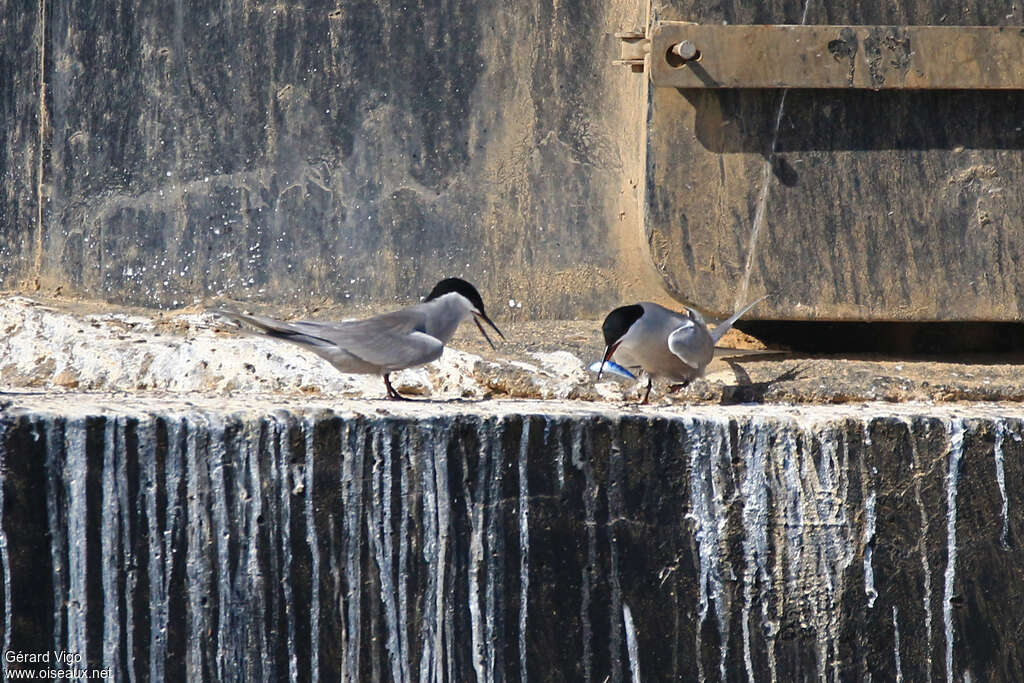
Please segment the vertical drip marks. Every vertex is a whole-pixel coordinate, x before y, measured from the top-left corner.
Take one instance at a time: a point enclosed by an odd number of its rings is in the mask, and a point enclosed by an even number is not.
[[[87,535],[86,530],[88,509],[86,497],[87,483],[86,422],[84,418],[76,418],[66,423],[64,450],[66,454],[65,474],[66,498],[68,502],[68,523],[67,544],[69,581],[68,590],[68,625],[66,649],[70,652],[87,653],[87,622],[86,618],[87,600]]]
[[[492,433],[484,433],[490,443],[488,468],[489,474],[487,497],[487,553],[487,585],[485,597],[487,636],[485,642],[487,657],[487,681],[494,681],[504,669],[502,648],[506,637],[503,623],[504,605],[504,527],[502,521],[501,493],[503,481],[503,447],[505,423],[497,420]]]
[[[471,624],[472,661],[478,682],[485,680],[486,663],[486,636],[484,632],[481,611],[480,571],[483,565],[484,553],[483,543],[484,539],[483,528],[485,504],[484,499],[488,458],[487,453],[491,445],[484,436],[485,430],[483,421],[478,427],[480,434],[478,453],[477,478],[474,490],[469,484],[469,467],[465,454],[463,461],[463,469],[466,473],[467,489],[465,497],[468,517],[470,522],[470,536],[468,566],[469,609]]]
[[[929,530],[928,514],[923,501],[922,492],[922,479],[923,473],[912,422],[909,418],[904,421],[907,429],[913,474],[915,502],[918,508],[921,522],[921,532],[919,548],[923,573],[924,589],[924,608],[926,627],[926,681],[931,683],[931,659],[933,651],[933,615],[931,597],[931,573],[928,555],[927,541]]]
[[[815,425],[813,429],[791,423],[785,426],[776,424],[770,466],[769,486],[772,492],[772,528],[776,560],[773,564],[773,583],[781,588],[787,621],[796,621],[803,629],[812,629],[815,637],[817,673],[820,679],[828,679],[830,668],[834,677],[839,660],[839,639],[843,616],[842,601],[846,572],[857,552],[845,505],[849,489],[848,454],[844,429],[834,424]]]
[[[1002,528],[1000,536],[1000,546],[1004,549],[1009,549],[1008,499],[1006,490],[1004,469],[1003,448],[1006,427],[1005,420],[1001,418],[996,418],[994,428],[995,438],[993,455],[994,459],[996,480],[1001,496],[1001,512]]]
[[[864,580],[864,587],[868,608],[872,609],[878,594],[874,586],[873,557],[873,551],[876,520],[876,492],[872,489],[865,504],[865,524],[863,538],[864,551],[863,558]]]
[[[304,441],[304,479],[306,539],[310,554],[311,573],[310,600],[310,679],[312,683],[319,683],[320,675],[320,555],[316,519],[314,511],[314,485],[315,479],[314,438],[316,423],[312,418],[302,422]]]
[[[101,545],[102,563],[101,578],[105,602],[103,613],[103,665],[114,670],[121,670],[122,652],[122,625],[131,633],[131,611],[126,609],[119,579],[123,571],[135,565],[130,558],[130,546],[122,548],[121,525],[125,523],[124,515],[129,513],[122,504],[123,495],[122,488],[127,485],[124,461],[125,450],[124,417],[111,416],[105,422],[102,470],[102,512]],[[126,662],[130,664],[130,658],[125,658]],[[125,560],[122,566],[122,552]]]
[[[830,424],[816,430],[816,435],[806,430],[802,455],[803,477],[810,494],[811,510],[808,516],[815,520],[808,527],[810,547],[822,549],[816,553],[811,550],[807,554],[808,561],[817,563],[817,574],[825,577],[825,593],[816,607],[819,655],[819,677],[826,678],[829,669],[837,667],[839,660],[839,636],[843,617],[842,600],[846,571],[855,557],[854,537],[846,514],[845,502],[848,498],[847,450],[843,431]],[[818,445],[818,467],[814,467],[814,443]]]
[[[607,540],[609,553],[608,562],[608,587],[610,591],[610,601],[608,607],[609,628],[608,643],[610,666],[610,679],[616,681],[623,680],[622,660],[621,655],[623,648],[623,623],[619,617],[622,607],[622,589],[621,585],[619,551],[616,526],[625,518],[625,509],[622,490],[625,483],[621,430],[612,436],[608,457],[608,476],[606,488],[607,512]]]
[[[624,601],[622,607],[627,644],[627,649],[629,658],[631,675],[633,683],[641,683],[640,665],[639,658],[637,634],[632,614],[628,605]]]
[[[740,486],[743,502],[742,519],[744,531],[743,541],[744,563],[742,626],[744,664],[749,683],[753,683],[755,679],[751,646],[750,611],[755,599],[755,588],[762,608],[762,624],[769,652],[768,657],[772,682],[776,682],[774,650],[774,641],[778,628],[777,621],[770,618],[768,592],[770,588],[770,578],[768,565],[769,499],[769,489],[767,475],[767,463],[769,431],[760,417],[755,416],[744,426],[738,438],[744,473]]]
[[[447,618],[445,577],[450,529],[450,498],[448,490],[447,449],[451,438],[447,427],[441,420],[434,420],[420,428],[420,436],[424,444],[416,450],[422,460],[420,472],[423,492],[423,511],[424,525],[423,560],[428,570],[427,585],[423,600],[424,608],[421,628],[422,648],[420,667],[420,681],[445,681],[446,667],[450,654],[446,645]]]
[[[894,635],[894,657],[896,677],[896,683],[902,683],[903,679],[901,658],[900,645],[900,637],[898,619],[898,607],[894,605],[892,609],[892,615]]]
[[[149,597],[148,609],[150,626],[148,647],[149,661],[148,680],[165,680],[164,664],[167,651],[167,605],[163,536],[163,529],[158,516],[162,512],[158,496],[157,476],[160,468],[158,461],[159,456],[166,457],[166,446],[159,450],[155,418],[140,420],[136,429],[140,459],[140,477],[143,482],[140,507],[144,510],[147,525],[145,529],[146,545],[143,549],[148,558],[146,579]]]
[[[298,657],[296,647],[296,624],[295,605],[292,582],[292,567],[293,559],[291,535],[291,499],[292,489],[290,471],[290,465],[293,459],[290,443],[290,425],[286,418],[281,419],[273,418],[275,478],[277,482],[279,513],[277,526],[281,563],[280,573],[286,628],[286,641],[288,660],[288,668],[290,680],[298,680]]]
[[[947,482],[947,563],[944,576],[943,616],[946,641],[945,661],[946,665],[946,681],[953,681],[953,654],[954,638],[952,618],[952,599],[954,587],[957,549],[956,544],[957,492],[961,461],[963,454],[964,424],[961,418],[952,418],[948,425],[949,447]]]
[[[228,501],[236,495],[226,470],[234,468],[234,464],[228,462],[226,451],[229,429],[225,423],[221,432],[210,439],[208,465],[210,469],[211,511],[211,534],[216,546],[216,568],[214,572],[218,585],[217,597],[216,642],[216,672],[221,680],[237,675],[238,669],[246,659],[245,643],[240,641],[239,632],[247,617],[244,612],[240,613],[238,602],[231,598],[238,593],[239,578],[236,564],[232,560],[232,530],[237,511]]]
[[[397,683],[408,683],[409,675],[401,629],[399,623],[396,584],[404,580],[404,575],[395,573],[393,563],[392,504],[392,486],[391,463],[393,455],[391,431],[386,426],[378,429],[374,437],[375,447],[372,486],[372,500],[367,509],[370,540],[373,546],[380,577],[382,610],[387,630],[386,643],[392,678]]]
[[[209,653],[207,646],[208,635],[211,631],[209,597],[213,591],[213,577],[208,552],[211,539],[209,472],[209,445],[211,426],[204,416],[195,416],[188,426],[186,460],[186,479],[187,493],[185,504],[187,517],[186,528],[186,579],[184,588],[188,602],[186,650],[186,672],[191,678],[206,675]]]
[[[552,430],[553,425],[557,426],[557,420],[552,417],[545,418],[544,437],[544,444],[550,444],[553,432],[555,435],[554,442],[556,471],[559,484],[559,491],[564,490],[565,484],[565,452],[560,435],[560,430]]]
[[[523,683],[527,683],[527,628],[528,622],[529,574],[529,505],[528,460],[530,429],[530,418],[523,416],[522,421],[522,430],[520,440],[520,449],[518,465],[519,495],[518,499],[519,521],[520,567],[519,624],[519,632],[518,637],[520,665],[520,678]]]
[[[362,580],[361,565],[362,538],[361,527],[363,512],[363,485],[365,454],[363,446],[364,435],[360,425],[345,421],[343,434],[341,515],[343,528],[342,545],[345,567],[343,574],[346,586],[341,603],[344,615],[342,655],[343,679],[351,681],[360,680],[361,625]]]
[[[46,473],[47,519],[53,575],[53,591],[54,619],[53,644],[65,644],[67,607],[67,583],[68,579],[67,566],[67,514],[64,486],[64,460],[64,420],[57,418],[42,420],[46,443],[45,469]],[[4,442],[0,442],[1,449]]]
[[[0,652],[0,671],[2,671],[4,680],[7,680],[7,654],[10,649],[12,621],[12,580],[10,562],[10,555],[4,517],[5,503],[5,489],[7,485],[7,434],[8,422],[4,418],[0,423],[0,568],[2,572],[3,589],[4,627],[2,645],[2,652]]]
[[[164,563],[163,578],[165,583],[162,589],[165,600],[163,611],[165,634],[165,659],[163,666],[168,679],[185,676],[184,655],[185,608],[181,598],[175,599],[188,581],[185,575],[188,569],[187,552],[180,552],[181,548],[186,547],[187,518],[184,512],[189,494],[185,475],[189,428],[185,418],[180,418],[167,425],[167,446],[163,474],[165,482],[164,508],[162,512],[165,526],[163,533],[164,546],[162,552]]]
[[[791,430],[784,430],[778,437],[778,448],[775,452],[774,462],[776,469],[774,488],[779,499],[781,518],[777,520],[777,525],[784,530],[786,585],[795,586],[799,577],[802,555],[802,535],[804,524],[804,512],[801,504],[802,496],[800,477],[799,455],[795,436]]]
[[[400,471],[399,484],[399,516],[398,585],[398,618],[399,644],[403,655],[401,660],[402,674],[405,681],[411,681],[408,637],[409,633],[407,621],[408,610],[407,581],[409,574],[409,517],[404,506],[412,504],[409,476],[411,465],[409,461],[412,451],[410,444],[410,429],[404,429],[399,467]]]
[[[874,582],[873,560],[874,540],[877,519],[876,512],[876,504],[877,496],[876,491],[872,488],[865,498],[865,523],[863,535],[863,556],[864,588],[868,609],[872,609],[878,595]],[[862,427],[864,452],[861,459],[862,465],[862,495],[864,495],[864,489],[867,485],[868,477],[864,464],[870,456],[868,452],[872,444],[871,439],[871,418],[866,418],[863,422]]]
[[[694,522],[699,558],[698,598],[699,624],[696,630],[697,635],[696,652],[700,658],[702,626],[708,615],[710,603],[714,603],[720,638],[720,675],[722,680],[726,680],[726,660],[728,651],[730,600],[725,588],[726,579],[731,579],[731,569],[727,563],[728,552],[725,530],[728,518],[719,463],[720,458],[729,458],[730,443],[728,423],[690,419],[688,427],[688,438],[690,449],[691,510],[689,517]]]
[[[584,439],[589,437],[590,431],[585,432],[579,420],[572,422],[572,431],[571,460],[573,466],[584,473],[585,487],[583,493],[583,499],[585,515],[585,527],[587,531],[587,561],[582,570],[581,583],[581,599],[580,614],[583,648],[583,663],[585,680],[589,681],[593,679],[593,653],[591,613],[591,600],[593,573],[597,571],[597,545],[596,512],[598,491],[594,478],[593,469],[589,461],[589,448],[584,449]]]
[[[269,560],[265,557],[261,563],[261,555],[266,552],[267,525],[264,516],[264,479],[261,464],[261,447],[266,426],[265,422],[258,428],[247,428],[244,437],[244,483],[248,504],[245,508],[243,532],[247,541],[245,571],[248,583],[247,590],[253,603],[250,613],[259,615],[270,614],[268,602],[268,584],[273,584],[272,580],[268,581],[266,574],[269,568]],[[250,650],[255,649],[259,655],[259,674],[254,678],[270,678],[274,670],[268,635],[269,625],[277,622],[273,615],[254,627],[255,636],[250,636],[248,643]],[[249,660],[255,662],[256,658],[250,651]],[[260,618],[257,623],[265,620]]]

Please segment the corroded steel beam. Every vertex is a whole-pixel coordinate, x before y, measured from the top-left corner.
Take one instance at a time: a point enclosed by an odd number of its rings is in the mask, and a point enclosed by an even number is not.
[[[716,25],[681,22],[656,22],[652,28],[650,40],[650,75],[653,86],[687,88],[935,89],[1024,89],[1024,27],[968,26],[836,26],[814,25]]]

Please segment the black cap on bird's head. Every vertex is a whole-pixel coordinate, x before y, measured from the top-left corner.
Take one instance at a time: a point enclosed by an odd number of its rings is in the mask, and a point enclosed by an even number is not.
[[[488,323],[498,334],[501,338],[505,339],[502,333],[486,314],[481,296],[475,287],[470,283],[460,278],[446,278],[437,283],[424,300],[426,303],[451,293],[459,294],[471,303],[475,323],[491,347],[495,348],[480,322],[480,318]]]
[[[644,308],[638,304],[618,307],[607,315],[602,325],[602,331],[606,344],[606,348],[601,367],[598,373],[599,380],[603,372],[604,364],[610,360],[622,339],[635,322],[644,314]]]

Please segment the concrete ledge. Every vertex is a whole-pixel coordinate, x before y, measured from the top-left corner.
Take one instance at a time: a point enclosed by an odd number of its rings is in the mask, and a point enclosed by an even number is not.
[[[575,402],[493,401],[396,405],[382,401],[150,400],[129,395],[9,396],[0,423],[3,480],[0,524],[5,648],[10,651],[69,650],[123,678],[218,680],[244,671],[249,678],[384,680],[534,678],[557,680],[685,680],[815,680],[829,670],[842,678],[945,679],[1010,680],[1023,664],[1017,619],[1024,605],[1024,569],[1018,539],[1024,502],[1021,413],[1013,406],[866,405],[817,408],[746,406],[618,411]]]

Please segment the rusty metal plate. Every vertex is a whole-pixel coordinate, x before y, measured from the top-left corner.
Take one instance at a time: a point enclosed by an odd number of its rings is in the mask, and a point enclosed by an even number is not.
[[[653,26],[650,52],[651,80],[654,86],[684,88],[935,89],[1024,89],[1024,27],[930,26],[734,25],[716,25],[661,21]],[[700,55],[687,61],[672,52],[674,47],[688,41],[682,54],[690,55],[694,46]]]
[[[812,90],[716,89],[650,88],[644,223],[651,256],[671,296],[722,317],[748,301],[770,293],[750,316],[757,319],[881,321],[1024,321],[1024,192],[1024,91]]]

